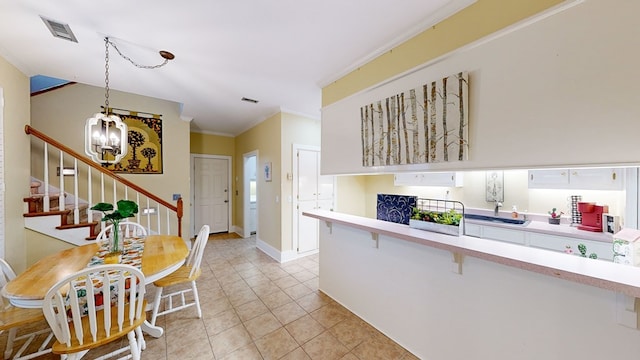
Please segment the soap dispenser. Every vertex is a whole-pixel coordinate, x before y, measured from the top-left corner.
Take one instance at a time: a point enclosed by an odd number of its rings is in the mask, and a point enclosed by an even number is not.
[[[512,208],[512,214],[511,212],[512,218],[516,219],[518,218],[518,214],[516,205],[513,205]]]

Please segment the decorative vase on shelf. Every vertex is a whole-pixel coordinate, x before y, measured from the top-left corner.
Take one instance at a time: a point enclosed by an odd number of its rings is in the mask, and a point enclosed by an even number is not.
[[[549,224],[553,224],[558,225],[560,224],[561,219],[560,217],[554,218],[551,217],[549,218],[548,219]]]

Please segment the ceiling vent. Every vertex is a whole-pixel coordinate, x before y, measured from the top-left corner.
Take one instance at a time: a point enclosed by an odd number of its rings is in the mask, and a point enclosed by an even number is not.
[[[78,42],[75,36],[71,30],[68,24],[65,24],[40,16],[43,21],[54,37],[60,38],[74,42]]]
[[[258,103],[258,100],[253,99],[245,97],[244,96],[241,100],[246,102],[255,103],[253,104]]]

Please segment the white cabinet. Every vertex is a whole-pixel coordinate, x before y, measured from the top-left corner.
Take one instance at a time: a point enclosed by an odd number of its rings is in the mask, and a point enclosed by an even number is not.
[[[332,211],[334,202],[334,176],[321,175],[320,170],[320,151],[313,149],[305,149],[299,148],[296,153],[295,171],[297,180],[294,185],[294,192],[296,193],[295,208],[293,223],[294,244],[298,253],[304,253],[318,250],[318,228],[319,224],[318,220],[313,218],[301,215],[303,212],[316,209],[320,209]]]
[[[574,255],[579,255],[578,245],[585,244],[587,251],[587,256],[592,253],[596,253],[599,259],[613,261],[613,255],[612,244],[604,242],[594,241],[568,237],[551,235],[529,232],[528,235],[528,242],[529,246],[539,248],[564,252],[567,246],[570,246]]]
[[[569,174],[570,180],[570,185],[572,189],[612,190],[623,190],[623,184],[624,170],[620,168],[602,168],[600,169],[571,169]]]
[[[518,244],[525,245],[525,233],[524,231],[508,229],[497,227],[483,226],[482,233],[482,238],[496,240]]]
[[[475,224],[471,224],[465,221],[464,226],[465,235],[468,236],[476,237],[481,238],[482,236],[482,226]]]
[[[578,256],[579,252],[578,248],[579,244],[584,244],[587,249],[587,256],[592,253],[596,253],[599,259],[613,261],[613,252],[611,243],[576,238],[563,236],[552,235],[522,230],[515,228],[506,228],[465,222],[465,235],[475,237],[512,243],[543,249],[564,252],[568,244],[573,251],[574,256]]]
[[[529,188],[564,188],[568,187],[569,181],[569,169],[554,169],[552,170],[529,170],[528,175],[528,180]]]
[[[529,188],[552,189],[600,190],[623,190],[623,185],[624,170],[620,168],[586,168],[584,169],[560,169],[538,170],[529,170],[528,175],[528,180]]]
[[[463,172],[429,172],[427,173],[399,173],[394,175],[394,186],[432,186],[455,187],[459,187],[463,186]]]

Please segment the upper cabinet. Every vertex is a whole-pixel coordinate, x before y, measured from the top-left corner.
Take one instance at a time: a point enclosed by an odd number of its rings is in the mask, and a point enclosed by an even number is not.
[[[528,170],[528,180],[529,188],[534,189],[569,189],[592,190],[622,190],[624,185],[623,180],[624,170],[620,168],[592,168],[588,169],[561,169],[539,170]]]
[[[454,187],[463,187],[463,172],[433,172],[431,173],[399,173],[394,175],[394,186],[431,186]]]

